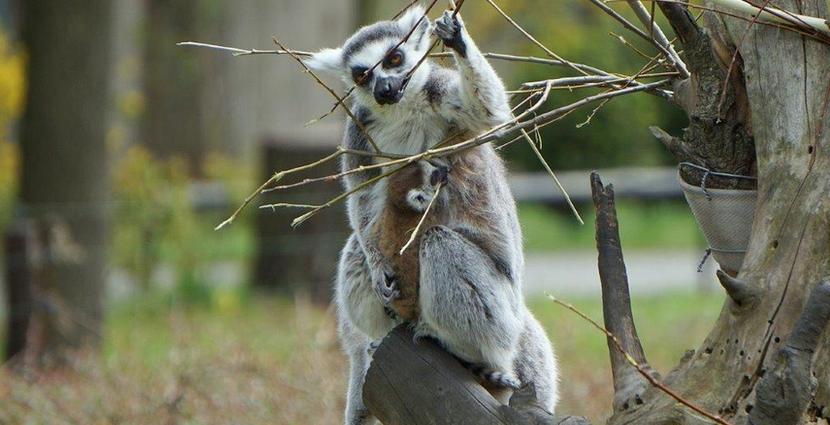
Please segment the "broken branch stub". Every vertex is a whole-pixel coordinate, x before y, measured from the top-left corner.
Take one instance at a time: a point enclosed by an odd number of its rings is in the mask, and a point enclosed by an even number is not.
[[[826,279],[814,288],[786,344],[778,351],[771,367],[758,384],[756,391],[756,404],[748,416],[747,424],[756,425],[787,425],[800,423],[803,414],[815,394],[817,382],[812,373],[812,360],[820,339],[830,320],[830,282]]]
[[[604,322],[607,330],[618,339],[624,353],[620,350],[609,336],[608,343],[615,390],[614,403],[614,411],[622,411],[643,403],[642,395],[649,386],[649,382],[626,360],[626,353],[647,370],[651,371],[635,328],[631,306],[627,274],[619,237],[619,225],[617,219],[612,185],[604,186],[598,173],[593,172],[590,177],[593,199],[596,210],[596,236],[598,255],[598,266],[601,284]]]

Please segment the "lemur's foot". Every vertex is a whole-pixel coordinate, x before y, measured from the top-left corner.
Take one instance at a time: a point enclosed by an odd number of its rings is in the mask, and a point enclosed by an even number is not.
[[[453,16],[454,11],[445,11],[440,18],[436,19],[433,32],[437,36],[443,41],[445,46],[455,51],[463,57],[466,57],[466,45],[463,39],[463,32],[464,24],[459,15]]]
[[[462,360],[462,364],[467,368],[483,383],[488,383],[497,387],[514,389],[515,391],[521,387],[521,381],[512,373],[500,370],[490,367],[478,364],[466,362]]]
[[[373,268],[372,275],[374,290],[385,307],[390,304],[395,300],[399,298],[401,294],[398,288],[398,280],[396,275],[392,266],[386,262],[382,262],[382,263]]]

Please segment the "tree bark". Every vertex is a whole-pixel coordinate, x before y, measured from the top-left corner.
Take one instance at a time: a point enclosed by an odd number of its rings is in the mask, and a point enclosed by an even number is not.
[[[108,0],[90,0],[80,3],[57,0],[42,0],[23,4],[23,39],[29,54],[27,99],[20,133],[22,161],[21,195],[24,212],[36,221],[37,232],[47,244],[43,272],[38,276],[35,298],[39,313],[41,357],[59,357],[68,349],[97,343],[101,321],[108,225],[107,220],[108,178],[106,136],[110,103],[110,82],[112,2]]]
[[[748,22],[724,16],[709,16],[709,31],[739,47],[757,159],[758,198],[750,245],[738,278],[758,296],[750,308],[728,298],[713,329],[698,351],[667,376],[666,383],[687,398],[734,423],[743,423],[754,407],[757,385],[765,374],[775,370],[777,352],[787,343],[812,289],[830,270],[830,147],[830,122],[828,108],[830,97],[830,47],[785,30],[757,24],[748,29]],[[610,424],[637,423],[660,424],[705,423],[654,388],[644,395],[645,403],[635,409],[615,414]],[[825,330],[819,340],[812,364],[818,380],[816,395],[809,400],[806,411],[799,412],[802,422],[827,415],[830,403],[830,336]],[[780,0],[769,3],[783,9],[814,16],[827,16],[827,4],[822,0]],[[727,138],[715,142],[727,144],[734,140]]]

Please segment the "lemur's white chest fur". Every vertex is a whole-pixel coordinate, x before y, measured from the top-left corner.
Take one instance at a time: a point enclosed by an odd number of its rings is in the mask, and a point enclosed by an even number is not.
[[[383,152],[392,154],[407,155],[418,154],[444,140],[450,130],[450,124],[431,107],[423,93],[415,93],[414,97],[399,104],[386,107],[375,107],[373,111],[374,121],[366,128],[372,138]]]

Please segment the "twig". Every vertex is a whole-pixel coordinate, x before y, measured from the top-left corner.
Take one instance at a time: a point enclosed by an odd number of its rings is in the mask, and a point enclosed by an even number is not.
[[[633,32],[651,44],[663,53],[668,59],[672,54],[661,45],[652,37],[644,32],[613,9],[606,4],[606,0],[588,0],[601,10],[623,25],[623,27]],[[622,2],[627,0],[618,0]]]
[[[380,149],[373,139],[364,125],[351,111],[343,102],[343,99],[332,89],[326,84],[296,55],[289,49],[286,48],[276,37],[272,37],[273,42],[290,55],[305,71],[308,74],[337,100],[337,105],[341,105],[346,114],[350,117],[366,138],[376,152],[380,152]]]
[[[568,113],[580,107],[590,103],[608,98],[649,90],[667,84],[670,80],[662,80],[657,82],[622,89],[590,96],[568,105],[547,112],[527,121],[519,122],[512,120],[507,123],[497,126],[475,137],[452,145],[432,148],[420,153],[407,157],[359,167],[339,174],[340,177],[362,171],[396,165],[400,166],[391,171],[377,176],[362,183],[351,190],[336,197],[297,218],[292,222],[292,226],[300,225],[312,216],[324,209],[328,208],[352,194],[398,171],[407,164],[436,157],[440,157],[450,155],[488,143],[514,133],[555,120]],[[530,111],[525,111],[520,117],[526,115]]]
[[[311,163],[288,170],[278,172],[274,174],[254,191],[248,195],[241,205],[235,210],[233,214],[221,223],[216,226],[214,230],[219,230],[233,222],[246,206],[269,185],[281,180],[284,176],[309,169],[326,163],[340,156],[344,153],[340,148],[337,151],[321,159]]]
[[[278,208],[292,208],[311,209],[316,208],[320,205],[301,204],[287,203],[275,203],[273,204],[267,204],[259,206],[259,209],[270,209],[274,211]]]
[[[627,362],[633,367],[653,386],[657,388],[681,404],[702,415],[721,425],[732,425],[717,415],[710,413],[692,402],[687,400],[670,388],[665,385],[655,378],[628,353],[625,351],[617,337],[571,304],[561,301],[552,295],[547,293],[548,298],[557,304],[571,311],[590,324],[605,335],[608,339],[612,341],[616,347],[624,356]]]
[[[757,16],[759,21],[766,22],[770,22],[789,25],[821,33],[826,36],[830,36],[830,21],[821,18],[797,14],[772,7],[764,6],[760,7],[750,2],[741,0],[712,0],[713,3],[732,11],[751,16]]]
[[[551,57],[561,62],[575,70],[585,75],[588,75],[586,71],[561,57],[552,51],[525,30],[514,20],[507,14],[492,0],[487,0],[488,3],[504,18],[513,26],[524,35],[527,39],[540,48]]]
[[[568,205],[571,210],[580,224],[580,225],[584,225],[584,221],[572,201],[569,195],[543,156],[538,147],[534,144],[532,140],[524,129],[521,130],[522,135],[526,140],[542,165],[554,181],[558,188],[563,194]],[[538,128],[537,133],[538,135]]]
[[[404,251],[413,243],[417,236],[427,216],[431,210],[433,205],[438,197],[440,193],[440,189],[442,188],[442,184],[440,182],[436,187],[435,193],[428,204],[424,212],[416,226],[412,232],[408,240],[403,247],[399,251],[398,255],[403,255]]]
[[[645,25],[650,25],[650,30],[653,36],[652,39],[664,49],[667,54],[667,58],[671,61],[680,74],[682,78],[689,78],[690,74],[687,67],[675,50],[662,30],[653,20],[653,18],[648,11],[639,0],[629,0],[627,2],[638,18]]]

